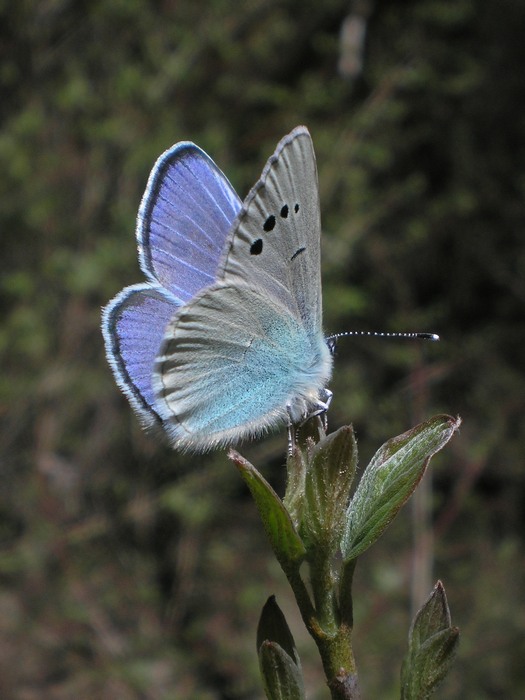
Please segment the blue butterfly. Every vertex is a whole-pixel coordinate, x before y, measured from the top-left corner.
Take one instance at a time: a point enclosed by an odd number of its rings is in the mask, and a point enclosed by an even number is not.
[[[295,423],[325,410],[332,394],[325,388],[332,371],[332,357],[322,331],[322,301],[320,267],[320,213],[316,162],[310,134],[305,127],[298,127],[281,140],[256,183],[243,203],[216,164],[194,143],[180,142],[160,156],[153,169],[139,210],[136,229],[140,266],[148,282],[126,287],[104,308],[102,326],[108,360],[118,383],[146,428],[161,425],[175,448],[201,451],[259,434],[282,421]]]

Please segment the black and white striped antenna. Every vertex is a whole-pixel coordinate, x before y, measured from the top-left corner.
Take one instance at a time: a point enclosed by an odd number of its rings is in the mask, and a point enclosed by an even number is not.
[[[425,332],[390,332],[368,331],[349,331],[331,335],[326,338],[327,341],[334,340],[341,337],[352,336],[370,336],[394,338],[425,339],[427,340],[438,341],[440,338],[438,334]]]
[[[335,352],[336,343],[338,338],[352,336],[368,336],[392,338],[421,339],[435,341],[441,340],[438,334],[425,332],[391,332],[369,331],[347,331],[327,336],[326,341],[331,351]]]

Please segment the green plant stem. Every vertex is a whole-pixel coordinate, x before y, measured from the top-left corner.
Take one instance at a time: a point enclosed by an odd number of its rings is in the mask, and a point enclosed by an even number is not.
[[[347,625],[351,628],[353,628],[353,602],[351,593],[352,589],[353,577],[357,561],[356,558],[343,566],[341,579],[339,589],[339,602],[340,614],[342,623]]]
[[[286,572],[289,581],[297,601],[300,612],[305,625],[318,647],[332,700],[360,700],[360,695],[357,680],[357,671],[352,646],[352,627],[345,622],[338,622],[332,593],[325,584],[316,585],[318,577],[314,575],[311,580],[317,607],[322,611],[322,616],[318,616],[318,612],[313,605],[309,594],[297,567]]]
[[[360,696],[357,681],[357,672],[352,647],[352,629],[342,623],[335,635],[320,634],[314,637],[319,650],[328,685],[333,700],[359,700]]]

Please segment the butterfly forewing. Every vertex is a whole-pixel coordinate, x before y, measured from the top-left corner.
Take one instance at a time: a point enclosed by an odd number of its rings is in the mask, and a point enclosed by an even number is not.
[[[267,164],[260,179],[246,198],[226,246],[222,267],[218,273],[225,281],[242,279],[246,284],[278,299],[300,318],[310,333],[321,332],[321,313],[320,240],[321,229],[317,171],[311,136],[305,127],[298,127],[282,140]]]
[[[141,266],[145,274],[152,282],[161,284],[183,303],[189,301],[196,293],[214,282],[226,240],[241,206],[241,201],[226,177],[209,157],[193,143],[180,142],[160,156],[152,171],[140,208],[137,223],[137,236]]]

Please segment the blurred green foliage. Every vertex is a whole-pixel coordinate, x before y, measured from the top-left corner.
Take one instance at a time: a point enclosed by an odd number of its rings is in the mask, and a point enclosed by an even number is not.
[[[261,697],[255,650],[255,625],[266,596],[275,592],[289,620],[297,616],[244,487],[223,453],[198,458],[179,455],[141,431],[126,401],[119,395],[105,360],[99,327],[100,307],[124,285],[141,280],[133,236],[134,220],[149,170],[158,154],[178,140],[194,140],[214,158],[243,196],[255,181],[279,138],[301,122],[310,128],[317,154],[323,213],[323,274],[326,329],[432,330],[443,336],[440,345],[363,339],[340,341],[335,365],[332,427],[354,422],[364,464],[382,442],[437,412],[460,413],[464,421],[461,436],[434,464],[435,572],[445,583],[454,621],[463,631],[458,660],[438,696],[478,700],[525,697],[524,434],[525,160],[523,3],[519,0],[454,0],[370,1],[363,70],[352,77],[339,74],[340,29],[346,16],[367,6],[347,0],[253,0],[68,2],[64,0],[0,2],[0,224],[2,251],[0,262],[0,444],[2,485],[0,499],[0,697],[27,700],[177,698],[244,700]],[[411,541],[410,520],[406,514],[360,562],[356,575],[356,647],[364,697],[398,698],[399,667],[406,648]],[[243,449],[282,493],[285,431]],[[326,697],[314,651],[299,627],[294,628],[311,698]]]

